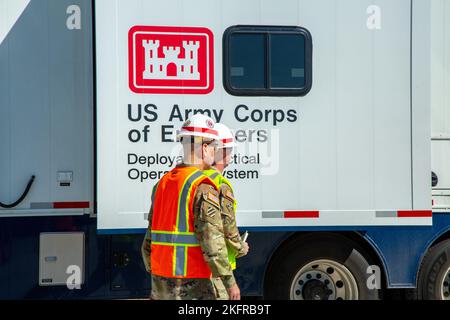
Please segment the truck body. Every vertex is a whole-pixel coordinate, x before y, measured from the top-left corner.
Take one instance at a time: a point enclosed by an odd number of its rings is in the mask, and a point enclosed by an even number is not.
[[[140,247],[146,227],[152,186],[182,158],[175,131],[195,112],[203,112],[233,128],[238,145],[225,175],[233,184],[238,202],[237,221],[241,231],[249,230],[250,254],[239,260],[236,275],[243,295],[293,299],[376,299],[392,288],[415,288],[420,299],[447,299],[450,292],[450,168],[447,160],[450,155],[449,56],[448,16],[450,5],[441,0],[413,0],[379,1],[294,0],[276,4],[270,1],[167,1],[161,4],[150,1],[1,1],[0,8],[0,135],[1,143],[0,172],[4,178],[0,183],[0,298],[122,298],[147,296],[151,283],[142,263]]]

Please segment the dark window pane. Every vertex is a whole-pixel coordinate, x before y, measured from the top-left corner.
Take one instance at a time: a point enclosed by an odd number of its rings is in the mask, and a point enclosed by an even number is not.
[[[229,50],[230,58],[230,62],[229,71],[231,86],[235,88],[253,88],[261,89],[265,88],[265,34],[241,34],[237,33],[232,35],[230,39],[230,46]]]
[[[279,35],[270,35],[270,52],[271,88],[302,88],[305,84],[305,40],[303,36],[290,34],[283,34]]]

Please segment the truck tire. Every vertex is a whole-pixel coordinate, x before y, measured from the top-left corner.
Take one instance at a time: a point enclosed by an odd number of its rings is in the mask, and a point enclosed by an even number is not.
[[[425,256],[420,269],[417,292],[418,290],[418,298],[421,300],[450,300],[450,238],[432,247]]]
[[[363,250],[353,241],[344,236],[337,234],[328,233],[324,234],[309,234],[295,239],[280,249],[273,257],[266,275],[264,295],[265,299],[301,300],[380,300],[381,283],[377,284],[377,288],[369,289],[367,283],[371,275],[367,273],[369,265],[368,255],[363,256]]]

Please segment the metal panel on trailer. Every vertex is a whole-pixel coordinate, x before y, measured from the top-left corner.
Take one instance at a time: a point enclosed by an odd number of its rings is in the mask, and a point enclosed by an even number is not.
[[[449,88],[450,82],[450,23],[448,17],[450,14],[450,2],[443,0],[433,0],[431,3],[431,67],[431,83],[430,87],[431,93],[431,129],[432,141],[431,145],[432,155],[432,170],[436,178],[436,184],[433,188],[433,209],[437,212],[444,212],[448,213],[450,210],[450,167],[449,163],[450,157],[450,92]]]
[[[10,29],[6,22],[0,25],[1,33],[7,35],[0,44],[0,91],[0,126],[1,130],[0,147],[2,154],[0,165],[0,175],[5,178],[0,180],[0,201],[4,203],[14,202],[23,192],[31,175],[37,176],[28,195],[20,205],[11,209],[0,209],[0,215],[46,214],[50,212],[73,213],[83,214],[83,209],[57,210],[53,208],[53,202],[93,202],[93,124],[92,73],[91,4],[89,0],[63,1],[47,1],[31,0],[23,11],[17,9],[13,1],[2,1],[3,14],[17,19]],[[69,186],[61,186],[57,178],[58,172],[71,172],[74,177]],[[80,29],[69,28],[73,16],[76,12],[74,6],[80,9]]]
[[[430,1],[424,0],[412,0],[412,34],[411,38],[412,44],[411,53],[412,57],[411,66],[411,73],[412,75],[411,84],[412,136],[412,155],[413,210],[420,210],[429,209],[431,206],[431,185],[430,181],[431,169],[431,159],[430,154],[431,150],[430,131],[431,133],[430,83],[431,79],[430,68],[431,20]]]

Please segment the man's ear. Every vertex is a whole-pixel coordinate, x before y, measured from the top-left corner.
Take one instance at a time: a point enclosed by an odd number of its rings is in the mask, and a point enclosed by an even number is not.
[[[201,155],[203,159],[207,151],[206,149],[208,146],[204,143],[202,141],[201,148],[202,153]]]

